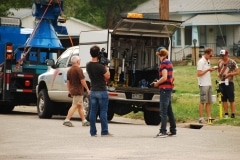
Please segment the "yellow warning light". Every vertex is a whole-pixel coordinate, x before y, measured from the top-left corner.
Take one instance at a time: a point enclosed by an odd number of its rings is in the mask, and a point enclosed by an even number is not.
[[[143,14],[141,13],[128,13],[127,16],[127,18],[143,18]]]

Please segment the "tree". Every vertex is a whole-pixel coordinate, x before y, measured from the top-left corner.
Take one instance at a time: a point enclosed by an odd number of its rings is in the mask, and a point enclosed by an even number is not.
[[[103,28],[113,28],[113,27],[118,20],[120,16],[120,13],[129,11],[135,8],[140,4],[147,1],[148,0],[64,0],[64,14],[68,17],[74,17],[83,21],[99,26]],[[31,8],[33,1],[34,0],[1,0],[0,7],[0,16],[8,16],[14,13],[9,12],[10,7],[11,8],[19,9],[20,8]]]
[[[14,13],[9,12],[9,9],[12,8],[18,9],[20,8],[24,8],[28,7],[28,8],[32,6],[32,0],[1,0],[0,7],[0,16],[7,16],[12,14]]]
[[[148,0],[96,0],[77,0],[79,1],[66,0],[66,8],[64,13],[68,16],[72,16],[76,18],[80,19],[86,22],[105,28],[113,28],[113,27],[118,20],[120,13],[129,11],[137,7],[137,5],[146,1]]]

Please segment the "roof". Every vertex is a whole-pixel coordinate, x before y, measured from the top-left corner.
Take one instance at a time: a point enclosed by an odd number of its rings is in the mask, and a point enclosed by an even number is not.
[[[15,9],[10,9],[9,11],[13,13],[15,15],[10,15],[10,17],[20,18],[22,20],[27,17],[31,16],[32,18],[32,9],[28,8],[22,8],[17,10]],[[80,20],[72,17],[69,17],[68,21],[69,20],[70,20],[82,25],[92,29],[99,30],[97,29],[101,29],[100,27],[96,26]]]
[[[191,12],[197,13],[203,11],[208,12],[206,11],[213,12],[225,12],[223,11],[232,12],[240,12],[240,0],[169,0],[169,12],[172,13],[186,13]],[[159,13],[159,0],[150,0],[146,2],[141,4],[135,9],[131,12],[148,13]]]
[[[199,14],[187,20],[183,23],[182,22],[182,26],[191,26],[198,25],[196,26],[203,25],[239,25],[240,23],[240,14],[233,15],[223,14]]]
[[[94,29],[98,29],[96,30],[101,29],[103,29],[99,27],[86,22],[80,20],[73,17],[70,17],[70,20],[72,20],[82,24],[89,27],[89,28]]]
[[[16,17],[22,19],[29,16],[32,16],[32,9],[28,8],[22,8],[17,10],[12,8],[8,10],[14,14],[9,16],[12,17]]]

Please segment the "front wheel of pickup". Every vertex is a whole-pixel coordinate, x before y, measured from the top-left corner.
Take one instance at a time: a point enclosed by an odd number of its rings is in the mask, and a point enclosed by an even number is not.
[[[49,98],[48,94],[46,89],[42,89],[39,93],[39,95],[37,99],[37,109],[39,118],[45,118],[50,119],[52,117],[53,113],[53,105],[50,99]]]
[[[144,119],[146,124],[149,125],[159,125],[161,121],[161,118],[159,112],[155,111],[144,110]]]

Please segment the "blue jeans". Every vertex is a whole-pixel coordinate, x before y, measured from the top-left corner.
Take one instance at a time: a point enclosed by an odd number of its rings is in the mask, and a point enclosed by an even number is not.
[[[171,98],[172,91],[170,90],[168,90],[160,89],[160,108],[161,124],[160,131],[162,134],[166,134],[167,130],[166,128],[167,126],[167,121],[169,118],[170,128],[170,132],[174,134],[176,134],[176,124],[174,116],[172,109]]]
[[[90,94],[90,104],[91,106],[89,118],[90,120],[90,132],[91,136],[96,135],[97,133],[96,124],[96,120],[98,112],[98,111],[100,112],[101,130],[101,135],[105,135],[108,134],[108,123],[107,116],[108,106],[109,98],[108,100],[108,95],[107,91],[91,91]]]

